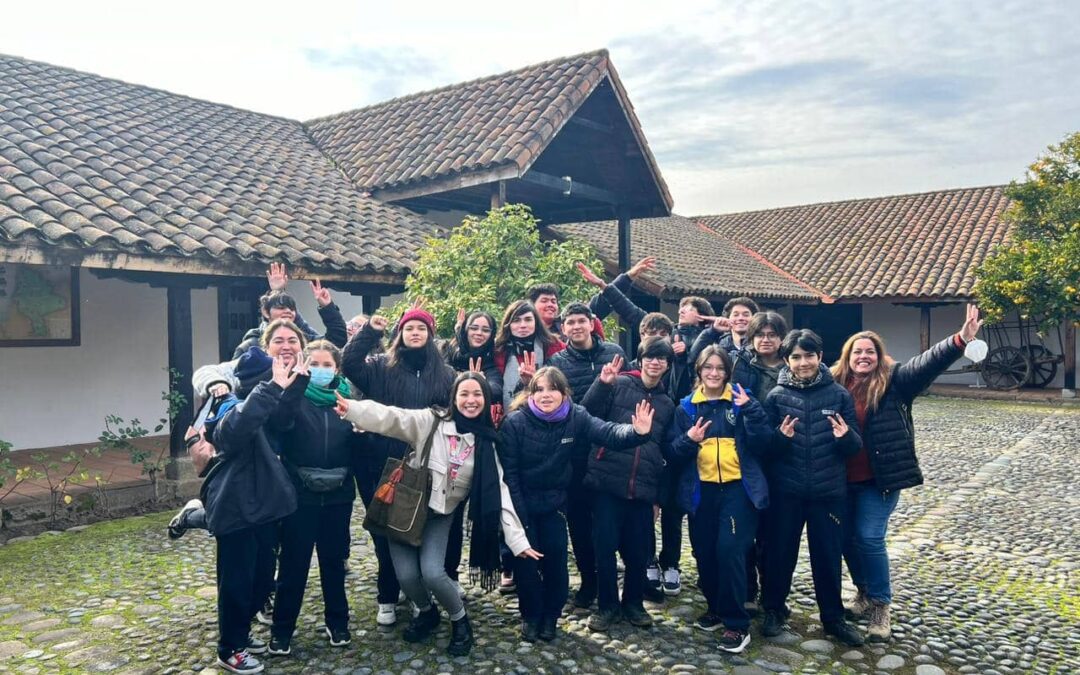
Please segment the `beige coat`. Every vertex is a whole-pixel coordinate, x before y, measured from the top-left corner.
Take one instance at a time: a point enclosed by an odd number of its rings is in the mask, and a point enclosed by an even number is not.
[[[460,468],[454,481],[449,478],[449,465],[450,439],[456,435],[465,446],[475,443],[473,433],[459,434],[453,420],[440,420],[435,434],[430,452],[429,467],[432,477],[432,489],[428,507],[440,514],[451,514],[467,497],[471,488],[475,454],[470,454]],[[420,450],[436,417],[430,408],[406,409],[389,406],[367,400],[349,401],[349,410],[344,418],[361,430],[376,433],[403,441]],[[514,508],[508,488],[503,479],[503,469],[495,457],[499,475],[502,508],[501,519],[503,534],[507,545],[516,556],[530,547],[524,528]],[[419,466],[419,456],[412,460],[412,466]]]

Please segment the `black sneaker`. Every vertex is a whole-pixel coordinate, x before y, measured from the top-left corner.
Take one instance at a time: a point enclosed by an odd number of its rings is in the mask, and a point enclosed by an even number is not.
[[[587,609],[591,607],[596,598],[596,591],[591,589],[583,588],[575,593],[573,602],[575,607],[583,609]]]
[[[784,619],[782,613],[772,610],[766,610],[762,621],[761,630],[763,636],[768,637],[775,637],[781,634],[784,630]]]
[[[275,656],[286,656],[291,654],[291,638],[271,637],[268,647],[268,654]]]
[[[751,638],[749,632],[735,630],[725,629],[719,641],[719,648],[724,651],[730,653],[741,653],[750,642]]]
[[[351,641],[351,637],[349,631],[343,628],[333,629],[328,626],[324,626],[324,629],[327,636],[332,647],[343,647],[349,645]]]
[[[249,654],[247,650],[239,650],[226,657],[218,656],[218,665],[223,669],[229,672],[244,675],[259,673],[263,672],[264,668],[263,664]]]
[[[653,619],[649,613],[641,606],[623,606],[622,611],[624,616],[631,625],[641,628],[647,628],[653,626]]]
[[[538,636],[540,639],[546,642],[551,642],[556,639],[557,633],[557,619],[553,618],[542,620],[539,627]]]
[[[535,621],[523,620],[520,629],[521,637],[524,641],[532,643],[536,642],[539,638],[539,623]]]
[[[410,625],[403,631],[403,639],[407,642],[413,643],[420,642],[428,638],[437,628],[441,620],[441,616],[438,608],[432,605],[428,610],[421,612],[411,620]]]
[[[620,621],[621,617],[621,612],[609,609],[607,610],[601,610],[592,614],[587,621],[587,626],[591,632],[607,632],[612,626]]]
[[[856,647],[863,646],[865,642],[863,637],[859,633],[851,624],[842,619],[837,621],[823,624],[825,634],[834,637],[844,644],[849,646]]]
[[[247,647],[248,654],[260,655],[267,651],[267,643],[252,634],[249,634],[249,643]]]
[[[695,625],[700,629],[711,632],[718,630],[722,625],[722,621],[717,615],[707,612],[701,616],[695,621]]]
[[[187,529],[186,518],[193,511],[204,508],[202,502],[198,499],[193,499],[188,501],[174,517],[170,521],[167,528],[168,537],[173,540],[179,539],[186,533]]]

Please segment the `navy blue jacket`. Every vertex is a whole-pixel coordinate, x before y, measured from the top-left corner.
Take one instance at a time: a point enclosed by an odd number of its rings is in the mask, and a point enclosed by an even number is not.
[[[691,515],[695,513],[700,499],[700,480],[697,464],[699,445],[687,436],[687,431],[701,419],[711,422],[705,438],[725,437],[725,430],[729,435],[733,427],[736,453],[738,457],[742,484],[755,508],[761,510],[767,508],[769,503],[769,486],[759,456],[760,450],[771,440],[772,432],[768,418],[760,404],[752,398],[748,405],[741,407],[728,400],[711,400],[694,403],[692,393],[682,399],[676,410],[674,422],[671,426],[670,441],[666,448],[666,456],[679,475],[675,498],[679,507]]]
[[[587,351],[580,351],[568,342],[565,349],[552,356],[548,364],[559,369],[566,376],[571,388],[573,401],[576,405],[581,402],[604,366],[614,360],[617,355],[626,361],[624,352],[620,346],[612,342],[608,342],[593,334],[593,348]]]
[[[201,491],[210,530],[217,538],[247,528],[276,521],[294,512],[298,506],[294,487],[281,461],[272,448],[267,438],[264,426],[277,407],[283,391],[275,382],[265,382],[257,385],[245,399],[227,412],[213,430],[212,441],[219,459],[207,476]]]
[[[770,490],[803,498],[820,499],[840,498],[846,495],[847,476],[846,459],[858,452],[862,443],[852,397],[846,389],[835,382],[828,368],[822,363],[818,382],[808,387],[800,388],[793,386],[791,371],[785,366],[781,371],[777,385],[766,398],[765,408],[774,429],[768,461]],[[841,414],[850,430],[840,439],[835,438],[826,411]],[[798,417],[793,438],[788,438],[778,431],[785,416]]]

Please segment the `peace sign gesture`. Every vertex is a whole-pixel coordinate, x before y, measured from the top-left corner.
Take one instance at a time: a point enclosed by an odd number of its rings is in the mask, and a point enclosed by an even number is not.
[[[531,378],[536,372],[536,355],[532,352],[525,352],[522,356],[522,361],[519,367],[519,377],[523,383],[528,383]]]
[[[798,417],[793,418],[789,415],[786,415],[779,427],[779,431],[788,438],[793,438],[795,431],[795,423],[799,421]]]
[[[623,363],[623,358],[617,355],[612,361],[604,365],[598,379],[606,385],[611,385],[615,383],[617,376],[622,369]]]
[[[744,388],[739,383],[735,383],[732,385],[733,397],[733,402],[740,407],[747,405],[751,401],[750,397]]]
[[[634,415],[632,417],[632,424],[636,432],[640,435],[647,435],[651,432],[654,413],[654,409],[648,401],[643,399],[637,404]]]
[[[838,439],[848,434],[849,428],[845,420],[840,414],[835,414],[828,417],[831,424],[834,437]]]
[[[469,357],[469,371],[474,373],[483,374],[482,363],[482,358],[480,357],[474,358]]]
[[[321,280],[317,279],[311,282],[310,282],[315,300],[320,307],[328,307],[332,302],[332,298],[329,289],[322,287]]]
[[[711,425],[711,421],[708,421],[703,418],[699,418],[691,428],[687,431],[687,435],[693,442],[698,443],[702,442],[708,429]]]
[[[349,411],[350,401],[344,397],[339,391],[335,391],[336,400],[335,411],[340,418],[345,418]]]

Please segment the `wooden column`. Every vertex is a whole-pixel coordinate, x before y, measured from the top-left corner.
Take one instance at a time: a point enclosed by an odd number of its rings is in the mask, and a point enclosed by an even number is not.
[[[506,183],[504,180],[500,180],[492,185],[492,190],[490,204],[490,208],[493,210],[503,207],[506,203]]]
[[[617,217],[618,229],[618,266],[620,274],[625,272],[631,267],[631,219],[625,211],[620,210]],[[622,321],[623,330],[620,335],[620,345],[627,354],[629,359],[634,358],[629,356],[632,340],[631,331],[633,327],[629,327]]]
[[[191,295],[191,288],[184,286],[169,286],[167,288],[167,343],[169,376],[174,370],[179,374],[175,385],[177,390],[184,396],[187,402],[172,421],[170,428],[170,456],[175,459],[185,456],[184,435],[193,420],[194,395],[191,381],[193,372],[193,353]],[[170,465],[169,478],[175,478],[172,474],[175,463]]]
[[[362,300],[363,314],[371,315],[381,307],[381,296],[375,295],[362,295]]]
[[[1072,320],[1067,320],[1065,326],[1064,355],[1064,389],[1076,390],[1076,323]]]
[[[930,346],[931,334],[931,305],[920,305],[920,351],[924,352],[928,350]]]

